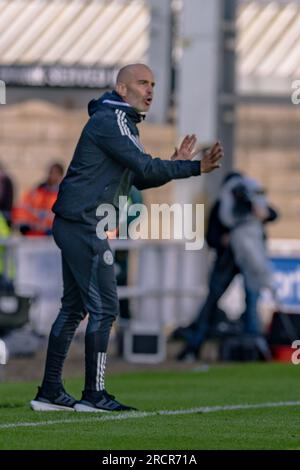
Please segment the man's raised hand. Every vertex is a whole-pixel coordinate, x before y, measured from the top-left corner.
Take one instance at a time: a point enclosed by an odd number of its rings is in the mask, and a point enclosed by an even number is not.
[[[194,133],[193,135],[187,135],[183,140],[179,148],[175,147],[175,151],[173,155],[171,156],[171,160],[189,160],[193,159],[195,155],[197,155],[200,151],[201,149],[198,145],[196,148],[197,139]]]
[[[175,161],[178,160],[192,160],[196,155],[200,153],[202,149],[200,145],[196,145],[197,141],[195,134],[185,136],[179,148],[175,148],[175,153],[171,156],[171,160]],[[206,151],[201,161],[201,173],[208,173],[221,166],[220,159],[224,157],[223,149],[220,142],[216,142],[208,151]]]
[[[207,151],[206,151],[202,159],[201,160],[201,173],[209,173],[215,169],[220,168],[221,164],[220,161],[222,157],[223,159],[224,154],[223,149],[220,143],[221,142],[217,142]]]

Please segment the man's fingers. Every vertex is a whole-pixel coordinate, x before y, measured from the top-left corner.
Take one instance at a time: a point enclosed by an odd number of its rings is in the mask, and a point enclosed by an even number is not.
[[[186,146],[188,140],[188,136],[185,136],[179,147],[181,149]]]
[[[205,156],[215,156],[218,152],[222,152],[223,154],[223,149],[220,143],[221,142],[216,142],[209,150],[205,152]]]
[[[207,161],[213,164],[217,162],[221,159],[223,158],[223,154],[222,152],[218,152],[215,154],[211,155],[207,155],[206,158]]]
[[[217,142],[210,150],[208,153],[211,154],[215,155],[215,154],[219,152],[223,152],[223,148],[219,142]]]
[[[221,144],[218,140],[211,148],[210,150],[211,152],[218,148],[221,148]]]
[[[223,158],[223,152],[221,151],[217,152],[216,153],[211,155],[210,158],[211,161],[214,162],[222,158]]]
[[[205,154],[202,160],[203,164],[202,162],[203,173],[208,173],[212,171],[221,167],[221,165],[220,160],[223,158],[224,154],[223,148],[220,143],[221,142],[216,142]]]
[[[189,144],[192,139],[193,136],[189,135],[186,135],[182,142],[182,144]]]
[[[208,158],[212,161],[214,161],[219,159],[223,157],[224,155],[223,149],[220,144],[218,144],[213,147],[208,154]]]
[[[193,146],[197,140],[195,134],[191,134],[193,135],[186,135],[183,140],[181,144],[181,147],[193,147]]]
[[[181,144],[181,145],[185,145],[190,139],[190,135],[186,135],[183,140]]]
[[[192,152],[196,144],[197,140],[196,136],[195,135],[194,133],[190,138],[189,141],[188,147],[189,151],[191,151]]]
[[[182,142],[178,151],[180,158],[187,159],[191,159],[201,152],[201,146],[199,145],[196,146],[197,142],[197,138],[195,134],[189,135],[189,134],[184,137]],[[220,142],[218,140],[204,155],[205,160],[211,164],[217,163],[224,155],[223,149]]]

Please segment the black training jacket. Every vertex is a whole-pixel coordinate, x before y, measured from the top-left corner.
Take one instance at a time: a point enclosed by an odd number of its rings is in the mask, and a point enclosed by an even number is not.
[[[60,186],[57,200],[53,207],[54,213],[68,220],[86,223],[94,225],[97,221],[96,210],[100,204],[108,203],[118,207],[119,196],[129,194],[131,184],[142,190],[147,188],[160,186],[174,179],[185,178],[199,175],[201,171],[199,161],[169,161],[158,158],[153,158],[145,152],[139,140],[139,133],[136,124],[142,120],[142,116],[138,113],[115,92],[104,94],[100,99],[90,101],[88,108],[90,118],[82,132],[73,157],[65,177]]]

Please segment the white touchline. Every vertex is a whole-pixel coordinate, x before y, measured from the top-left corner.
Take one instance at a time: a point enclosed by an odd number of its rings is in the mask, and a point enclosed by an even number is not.
[[[226,406],[210,406],[193,408],[184,410],[163,410],[151,412],[126,412],[119,414],[113,414],[101,415],[101,417],[96,417],[94,416],[89,418],[75,419],[70,419],[54,420],[35,422],[12,423],[0,424],[0,430],[4,429],[24,427],[35,427],[60,424],[87,423],[121,420],[134,419],[158,416],[173,415],[183,415],[199,413],[207,413],[223,411],[229,411],[255,409],[270,408],[296,406],[300,406],[300,401],[289,401],[285,402],[271,402],[256,404],[224,405]]]

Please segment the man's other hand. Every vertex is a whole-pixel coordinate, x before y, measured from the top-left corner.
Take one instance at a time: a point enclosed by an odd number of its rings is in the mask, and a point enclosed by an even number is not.
[[[223,149],[220,143],[221,142],[216,142],[212,147],[211,149],[206,152],[201,160],[201,173],[209,173],[215,169],[220,167],[221,166],[220,161],[222,157],[223,159],[224,154]]]
[[[178,149],[176,146],[174,154],[171,156],[171,160],[192,160],[196,154],[197,155],[201,150],[201,147],[196,147],[197,139],[195,134],[190,135],[186,135]]]

